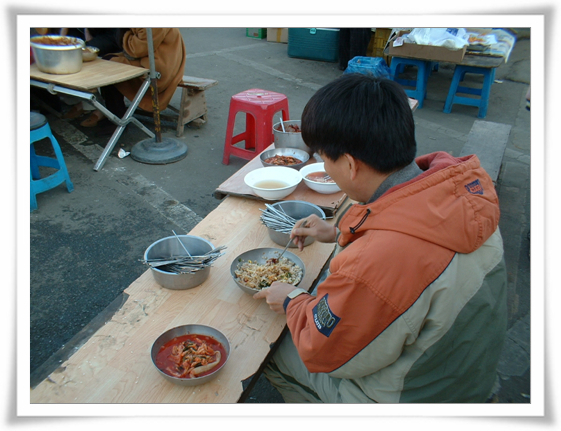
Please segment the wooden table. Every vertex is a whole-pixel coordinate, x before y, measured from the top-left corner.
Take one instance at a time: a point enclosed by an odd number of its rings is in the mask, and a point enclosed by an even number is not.
[[[149,269],[125,290],[129,297],[120,310],[75,353],[30,392],[30,403],[236,403],[244,393],[242,382],[256,374],[271,352],[271,345],[277,341],[286,325],[286,317],[272,312],[263,300],[255,300],[236,285],[230,274],[230,265],[236,257],[247,250],[264,247],[280,248],[270,240],[266,228],[260,222],[260,209],[265,206],[259,201],[229,196],[189,233],[206,238],[215,246],[226,245],[225,255],[218,258],[211,270],[209,278],[200,286],[187,290],[168,290],[156,284]],[[173,327],[190,323],[205,324],[216,328],[225,334],[231,344],[231,354],[228,362],[215,379],[203,385],[192,387],[176,386],[160,376],[151,361],[150,350],[153,342],[160,334]],[[313,286],[333,251],[335,244],[323,244],[316,241],[300,252],[294,250],[306,265],[305,276],[300,285],[307,289]],[[159,238],[146,238],[147,246]]]
[[[142,98],[150,86],[149,73],[148,69],[110,61],[99,59],[89,62],[84,62],[82,68],[79,72],[72,74],[59,75],[40,72],[35,63],[30,66],[30,82],[33,86],[45,89],[54,94],[61,93],[73,96],[89,101],[109,119],[118,126],[112,135],[94,167],[96,171],[102,168],[108,155],[109,155],[128,123],[133,123],[153,139],[154,134],[135,118],[132,116]],[[126,81],[137,77],[145,77],[145,80],[122,118],[117,117],[96,99],[95,93],[98,88]]]

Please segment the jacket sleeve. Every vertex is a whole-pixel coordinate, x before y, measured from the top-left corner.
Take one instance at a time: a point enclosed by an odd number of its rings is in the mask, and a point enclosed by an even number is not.
[[[318,288],[317,297],[301,295],[290,301],[287,307],[287,321],[291,334],[300,356],[309,371],[315,373],[332,373],[332,377],[358,378],[375,372],[394,362],[402,352],[404,344],[411,342],[414,335],[408,326],[401,321],[399,325],[391,325],[400,316],[397,307],[375,292],[367,283],[340,272],[333,272]],[[366,355],[360,353],[391,326],[392,337],[384,336],[383,348],[373,353],[370,348]],[[351,361],[353,366],[343,367]]]

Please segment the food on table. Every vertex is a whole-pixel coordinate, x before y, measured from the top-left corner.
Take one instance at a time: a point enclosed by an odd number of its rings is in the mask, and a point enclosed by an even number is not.
[[[275,281],[284,282],[290,284],[297,285],[300,281],[302,277],[302,269],[293,262],[285,257],[281,257],[280,260],[276,258],[270,258],[264,264],[260,264],[251,260],[238,264],[238,269],[234,271],[238,281],[247,287],[259,290],[263,288],[268,287]]]
[[[285,132],[300,133],[301,133],[301,129],[300,128],[298,125],[294,125],[290,124],[292,125],[285,125]],[[279,125],[276,129],[276,130],[281,131],[283,131],[282,126],[283,125]]]
[[[194,334],[188,334],[174,338],[162,346],[156,356],[156,366],[165,373],[171,376],[181,378],[194,378],[203,376],[209,374],[215,370],[219,364],[225,362],[227,356],[224,348],[221,343],[209,336]]]
[[[290,185],[287,183],[282,181],[272,180],[264,180],[258,182],[254,184],[254,187],[262,189],[280,189],[288,187]]]
[[[74,38],[66,37],[54,37],[44,36],[44,37],[32,39],[34,43],[43,45],[60,46],[76,45],[78,41]]]
[[[305,178],[311,181],[322,183],[333,183],[335,182],[327,173],[322,171],[317,171],[319,172],[313,172],[306,175]]]
[[[275,156],[265,159],[265,162],[269,164],[285,166],[293,165],[302,163],[302,160],[300,160],[294,157],[290,156],[279,155],[275,155]]]

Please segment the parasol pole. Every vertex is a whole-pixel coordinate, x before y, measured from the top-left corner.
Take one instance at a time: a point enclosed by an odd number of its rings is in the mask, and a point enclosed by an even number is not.
[[[159,107],[159,103],[157,87],[157,80],[159,77],[159,73],[156,72],[155,68],[155,64],[153,40],[152,28],[146,28],[147,33],[148,51],[150,70],[150,85],[152,97],[153,116],[154,120],[156,140],[158,143],[162,142],[161,131],[161,123]]]
[[[186,144],[178,139],[167,137],[162,140],[161,129],[161,124],[158,95],[157,86],[157,80],[161,74],[155,70],[155,64],[152,28],[146,28],[150,69],[150,86],[152,94],[152,104],[155,129],[155,138],[146,139],[134,145],[131,150],[131,157],[138,162],[150,164],[165,164],[178,161],[186,157],[188,149]]]

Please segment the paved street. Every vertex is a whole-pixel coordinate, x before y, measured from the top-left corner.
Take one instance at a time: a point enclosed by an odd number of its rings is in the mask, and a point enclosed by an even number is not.
[[[79,126],[80,120],[64,120],[58,113],[67,106],[33,106],[47,116],[51,126],[61,145],[75,190],[69,194],[63,185],[38,196],[38,210],[30,214],[31,242],[31,343],[34,347],[30,360],[32,384],[37,384],[78,348],[124,301],[123,290],[147,269],[139,261],[148,245],[174,231],[186,234],[221,202],[212,195],[216,188],[247,162],[232,156],[230,165],[221,164],[230,96],[253,87],[287,94],[291,119],[299,119],[306,103],[317,90],[342,74],[335,63],[288,58],[286,45],[246,37],[244,28],[183,28],[182,33],[187,46],[186,75],[218,80],[218,85],[207,90],[208,122],[199,128],[187,127],[180,140],[188,145],[188,157],[178,162],[165,165],[140,164],[129,157],[116,157],[120,147],[127,151],[148,137],[134,126],[128,126],[102,170],[95,172],[93,167],[109,137]],[[498,372],[500,389],[496,401],[502,403],[531,403],[530,382],[530,161],[530,114],[525,108],[525,96],[530,80],[530,33],[517,28],[518,40],[507,64],[497,69],[486,121],[510,125],[511,130],[497,184],[501,208],[500,228],[504,238],[509,287],[509,328]],[[458,157],[477,116],[477,108],[455,104],[450,114],[442,113],[453,72],[453,65],[441,63],[438,71],[431,74],[424,106],[414,112],[419,155],[435,151],[447,151]],[[246,402],[283,402],[278,394],[262,377]],[[163,122],[163,136],[175,138],[174,124]],[[179,108],[179,89],[171,104]],[[152,121],[138,117],[152,130]],[[39,143],[37,152],[49,150]]]

